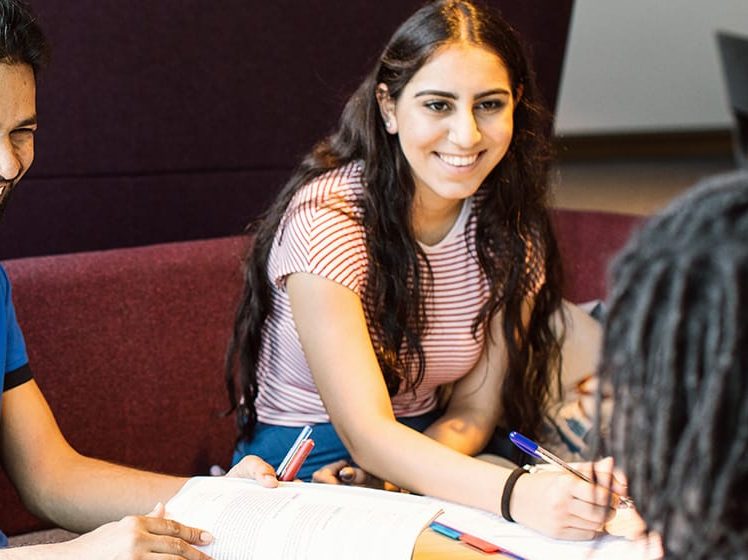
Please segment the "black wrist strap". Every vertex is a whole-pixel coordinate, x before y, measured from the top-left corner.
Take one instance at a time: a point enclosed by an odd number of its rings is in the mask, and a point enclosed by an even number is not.
[[[501,514],[504,519],[510,522],[515,522],[510,513],[510,501],[514,486],[519,477],[529,472],[526,469],[519,467],[513,470],[507,479],[502,492],[501,501]]]

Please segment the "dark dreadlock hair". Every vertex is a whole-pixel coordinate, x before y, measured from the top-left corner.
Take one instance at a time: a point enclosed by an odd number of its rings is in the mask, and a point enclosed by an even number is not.
[[[614,407],[610,428],[612,453],[628,477],[629,491],[649,528],[661,534],[667,558],[709,559],[748,558],[748,334],[748,173],[744,172],[711,178],[646,225],[629,243],[611,268],[613,283],[601,362],[602,383],[613,387]]]
[[[345,105],[336,132],[316,145],[303,161],[256,229],[253,247],[245,262],[245,283],[227,359],[226,382],[232,410],[238,407],[237,391],[243,402],[238,419],[240,438],[250,439],[256,422],[257,371],[264,321],[271,312],[271,291],[266,268],[273,239],[290,200],[301,187],[322,174],[356,160],[362,161],[365,187],[361,218],[370,262],[363,305],[384,379],[391,395],[416,387],[424,375],[425,359],[420,339],[428,325],[422,303],[432,280],[419,272],[419,263],[429,261],[415,239],[410,218],[415,188],[410,168],[396,137],[386,133],[375,95],[378,84],[385,84],[392,99],[397,100],[407,83],[441,46],[464,41],[494,52],[506,65],[517,104],[514,115],[514,134],[507,153],[478,190],[477,257],[490,285],[490,297],[474,321],[474,337],[499,311],[503,311],[503,334],[507,341],[509,366],[502,390],[502,408],[507,425],[535,436],[540,432],[553,374],[560,372],[560,346],[550,327],[549,317],[561,306],[561,262],[546,207],[549,156],[547,119],[525,53],[515,32],[496,12],[467,0],[441,0],[428,3],[398,28],[373,69]],[[522,308],[534,279],[545,276],[545,282],[536,295],[528,325],[523,321]]]

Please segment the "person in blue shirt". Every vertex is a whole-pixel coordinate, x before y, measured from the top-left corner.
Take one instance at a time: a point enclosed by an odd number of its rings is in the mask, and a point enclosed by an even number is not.
[[[71,447],[63,436],[45,399],[33,378],[22,334],[15,316],[10,283],[4,269],[0,268],[0,459],[25,504],[33,513],[71,531],[79,532],[92,531],[64,543],[0,549],[0,560],[73,558],[98,559],[180,558],[199,560],[209,558],[194,546],[209,543],[211,536],[198,528],[188,527],[164,518],[163,503],[177,492],[187,479],[140,471],[82,456]],[[36,75],[47,59],[47,44],[27,5],[20,0],[0,0],[0,217],[22,177],[32,164],[34,153],[34,133],[37,127],[35,96]],[[267,486],[277,485],[273,468],[256,457],[249,457],[228,474],[255,478]],[[7,544],[7,538],[0,532],[0,548]]]
[[[4,365],[0,371],[0,384],[5,392],[31,379],[24,341],[16,320],[14,310],[11,299],[10,284],[4,269],[0,265],[0,318],[0,364]]]

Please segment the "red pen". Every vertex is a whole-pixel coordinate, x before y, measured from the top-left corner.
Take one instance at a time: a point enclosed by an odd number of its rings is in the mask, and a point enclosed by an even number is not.
[[[314,441],[311,439],[306,439],[301,444],[292,457],[284,471],[280,477],[280,481],[292,481],[295,479],[298,472],[304,462],[314,446]]]

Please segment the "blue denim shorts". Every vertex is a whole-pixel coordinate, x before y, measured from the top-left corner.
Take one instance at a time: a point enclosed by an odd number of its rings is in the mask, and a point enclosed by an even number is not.
[[[281,462],[301,431],[301,427],[289,427],[258,423],[255,429],[254,438],[250,441],[240,441],[236,446],[232,461],[232,467],[246,455],[256,455],[261,457],[272,466],[277,469]],[[311,436],[315,444],[313,449],[298,474],[298,478],[305,481],[310,481],[314,472],[325,465],[342,459],[351,460],[350,454],[337,434],[331,423],[322,423],[312,425],[313,430]],[[420,432],[424,430],[439,418],[440,412],[436,410],[425,414],[413,417],[401,417],[396,419],[401,423]]]

